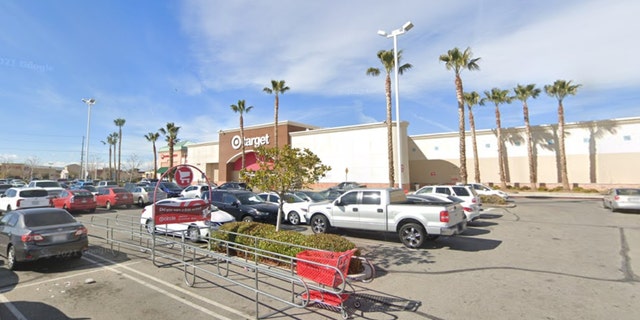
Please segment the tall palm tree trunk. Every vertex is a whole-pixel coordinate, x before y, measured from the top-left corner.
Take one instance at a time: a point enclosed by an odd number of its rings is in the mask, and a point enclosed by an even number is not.
[[[455,82],[456,88],[456,96],[458,103],[459,129],[459,142],[460,164],[459,173],[461,182],[465,184],[468,182],[467,176],[466,157],[466,149],[465,126],[464,107],[463,92],[463,88],[462,81],[459,75],[456,74]]]
[[[563,105],[560,100],[558,107],[558,132],[559,140],[560,161],[561,179],[564,190],[570,190],[568,179],[567,164],[565,145],[564,117]]]
[[[537,189],[537,174],[536,174],[534,158],[533,153],[533,142],[530,124],[528,108],[526,101],[523,104],[523,108],[525,127],[526,141],[528,154],[529,174],[530,183],[530,187],[533,191]]]
[[[243,117],[241,113],[240,115],[240,121],[241,141],[241,165],[242,169],[245,168],[245,149],[244,136]]]
[[[481,178],[479,166],[479,159],[478,155],[476,135],[475,124],[473,113],[471,106],[470,105],[468,109],[469,113],[469,119],[472,136],[472,146],[474,158],[474,174],[475,182],[479,183],[481,182]]]
[[[278,140],[278,123],[279,103],[279,98],[277,92],[275,96],[274,113],[274,139],[275,147],[277,148],[279,147]]]
[[[388,172],[389,183],[389,187],[394,187],[395,181],[395,171],[393,153],[392,121],[391,93],[391,80],[389,75],[387,74],[385,82],[386,113],[387,140],[388,162],[389,169]]]
[[[499,108],[496,103],[495,112],[496,121],[497,141],[498,150],[499,168],[499,173],[501,185],[501,189],[506,189],[507,185],[506,184],[506,177],[505,172],[503,150],[504,152],[503,145],[503,141],[501,131],[501,122],[500,117],[501,117]]]

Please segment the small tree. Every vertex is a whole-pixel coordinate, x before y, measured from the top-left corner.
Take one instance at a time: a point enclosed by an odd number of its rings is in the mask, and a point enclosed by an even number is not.
[[[320,158],[307,148],[301,150],[297,148],[293,148],[289,145],[286,145],[281,148],[267,148],[262,146],[255,149],[257,163],[259,164],[259,169],[254,171],[243,168],[240,172],[241,178],[249,185],[255,188],[266,191],[273,191],[277,193],[280,199],[276,227],[276,231],[280,230],[282,215],[283,200],[288,191],[298,188],[306,188],[315,183],[321,178],[332,168],[322,164]]]

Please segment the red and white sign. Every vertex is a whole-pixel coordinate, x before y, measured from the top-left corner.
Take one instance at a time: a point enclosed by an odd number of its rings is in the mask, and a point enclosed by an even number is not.
[[[167,224],[180,223],[209,220],[211,215],[210,206],[206,201],[199,199],[177,200],[169,199],[167,200],[162,200],[154,205],[153,217],[156,224]]]
[[[174,176],[176,184],[181,187],[184,188],[188,186],[192,183],[193,179],[193,173],[191,169],[187,166],[178,166],[177,168],[176,166],[175,176]]]

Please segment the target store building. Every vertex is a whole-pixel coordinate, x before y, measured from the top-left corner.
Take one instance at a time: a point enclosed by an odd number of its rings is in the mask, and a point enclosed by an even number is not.
[[[278,146],[289,144],[295,148],[307,148],[320,157],[323,164],[330,166],[332,170],[312,188],[319,189],[334,185],[343,181],[355,181],[371,187],[386,187],[388,183],[387,129],[385,122],[340,127],[326,128],[283,120],[278,126]],[[615,186],[637,186],[640,182],[640,172],[635,164],[640,162],[640,117],[597,121],[566,123],[566,146],[569,180],[574,186],[604,188]],[[395,121],[393,127],[393,152],[396,184],[401,174],[404,190],[413,190],[418,186],[430,184],[450,184],[459,182],[459,153],[457,132],[407,136],[408,122],[401,122],[400,139],[396,137],[397,131]],[[219,131],[218,141],[195,143],[187,142],[174,147],[174,164],[189,164],[203,170],[211,182],[220,183],[238,180],[241,167],[241,151],[242,141],[239,128]],[[537,165],[538,181],[551,188],[560,184],[559,171],[557,165],[557,126],[553,125],[532,126],[532,132]],[[506,135],[505,150],[507,179],[510,185],[529,185],[529,169],[524,127],[502,128]],[[482,184],[499,184],[497,141],[494,130],[477,130],[476,135]],[[254,149],[259,146],[275,146],[274,128],[273,123],[244,127],[245,167],[257,167]],[[466,135],[468,178],[471,183],[474,176],[474,162],[471,135],[468,131]],[[166,147],[160,150],[160,167],[167,166],[166,161],[169,156]],[[205,181],[199,172],[194,172],[194,184]],[[401,152],[400,166],[397,158]]]

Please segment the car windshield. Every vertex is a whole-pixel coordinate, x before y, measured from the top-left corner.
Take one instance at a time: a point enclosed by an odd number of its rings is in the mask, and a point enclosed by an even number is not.
[[[28,214],[24,215],[24,222],[25,226],[30,227],[39,227],[43,226],[64,224],[76,222],[75,221],[72,216],[56,210],[54,211],[40,212],[36,214]]]
[[[34,197],[46,197],[49,195],[47,191],[43,189],[37,189],[35,190],[23,190],[20,192],[20,196],[23,197],[27,198]]]
[[[47,187],[56,187],[58,188],[62,186],[57,182],[51,181],[43,181],[35,184],[39,187],[49,188]]]
[[[620,195],[631,196],[635,196],[640,195],[640,189],[618,189],[618,190],[617,194]]]
[[[163,186],[169,190],[174,191],[182,191],[182,189],[176,184],[172,182],[163,182],[162,185]]]
[[[320,194],[321,193],[313,192],[304,192],[304,194],[308,196],[308,197],[312,199],[312,201],[322,201],[327,199]]]
[[[93,195],[90,191],[86,190],[78,190],[74,192],[73,191],[73,196],[78,197],[93,197]]]
[[[241,193],[236,195],[236,196],[241,203],[241,204],[246,205],[250,205],[264,203],[266,202],[261,198],[255,194],[251,193]]]

